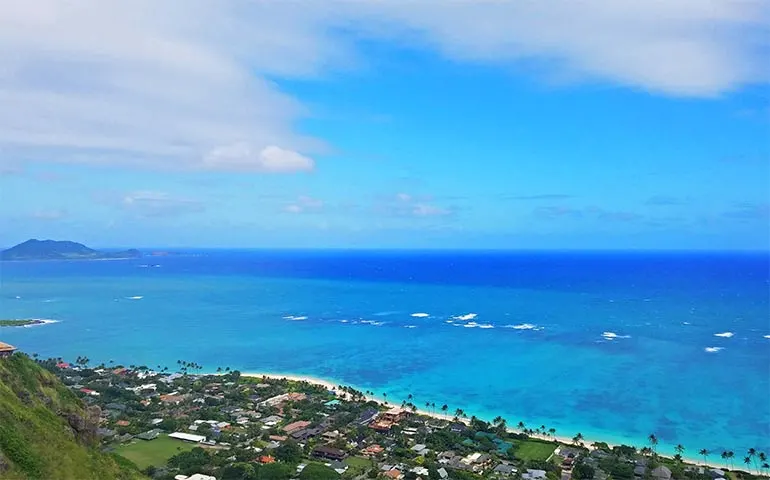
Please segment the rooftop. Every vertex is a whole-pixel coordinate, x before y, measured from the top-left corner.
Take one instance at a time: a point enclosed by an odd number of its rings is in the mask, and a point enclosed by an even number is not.
[[[5,351],[9,352],[17,350],[15,349],[17,348],[11,345],[3,342],[0,342],[0,351]]]

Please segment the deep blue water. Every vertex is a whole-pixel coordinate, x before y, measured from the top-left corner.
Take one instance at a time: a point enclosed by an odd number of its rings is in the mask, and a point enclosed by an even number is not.
[[[419,406],[434,401],[487,419],[502,414],[512,425],[521,420],[533,426],[545,425],[568,437],[579,431],[586,437],[644,445],[648,433],[657,433],[663,452],[682,442],[693,456],[698,449],[741,451],[752,447],[770,451],[770,337],[770,263],[766,254],[658,253],[340,252],[196,251],[184,256],[121,261],[0,263],[0,318],[50,318],[61,323],[29,328],[2,328],[0,338],[29,352],[71,358],[84,354],[97,361],[175,367],[177,359],[199,362],[210,372],[224,365],[243,370],[307,374],[374,391],[398,403],[411,392]]]

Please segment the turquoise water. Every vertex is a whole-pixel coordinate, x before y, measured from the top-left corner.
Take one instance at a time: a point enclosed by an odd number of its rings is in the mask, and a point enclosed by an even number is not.
[[[245,371],[270,371],[311,375],[373,391],[397,403],[411,393],[420,407],[428,401],[489,419],[501,414],[510,424],[547,425],[568,438],[580,431],[586,438],[645,445],[648,433],[657,433],[663,452],[682,442],[693,456],[698,449],[744,451],[747,447],[770,450],[770,338],[767,258],[763,256],[690,255],[484,254],[199,252],[196,256],[101,262],[5,263],[2,268],[0,318],[50,318],[60,323],[27,328],[2,328],[0,338],[29,352],[68,358],[85,355],[97,362],[175,367],[178,359],[198,362],[208,371],[227,366]]]

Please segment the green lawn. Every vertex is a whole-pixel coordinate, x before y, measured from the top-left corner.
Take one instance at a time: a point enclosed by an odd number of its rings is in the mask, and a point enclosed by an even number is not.
[[[543,442],[532,440],[525,441],[514,441],[517,446],[515,453],[516,457],[522,460],[547,460],[549,456],[553,453],[556,448],[556,445],[552,443]]]
[[[190,443],[170,438],[166,435],[161,435],[154,440],[148,441],[136,439],[115,449],[115,453],[132,461],[141,469],[151,465],[156,466],[164,466],[169,458],[181,452],[190,450],[197,445]]]
[[[344,478],[352,478],[363,474],[372,468],[372,464],[371,460],[363,457],[358,457],[354,456],[352,457],[348,457],[343,461],[350,467],[346,473],[345,472]]]

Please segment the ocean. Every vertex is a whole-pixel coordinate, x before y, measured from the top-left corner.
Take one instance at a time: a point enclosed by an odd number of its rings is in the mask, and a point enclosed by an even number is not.
[[[501,414],[512,427],[521,421],[532,427],[556,428],[556,435],[571,437],[580,431],[585,438],[645,446],[650,432],[658,435],[661,452],[673,453],[673,446],[682,443],[693,458],[702,447],[714,452],[770,449],[770,267],[767,254],[697,253],[308,251],[232,251],[198,250],[179,255],[115,261],[61,262],[7,262],[0,265],[0,319],[46,318],[59,323],[22,328],[0,328],[0,339],[27,352],[73,360],[81,354],[98,363],[177,368],[177,360],[194,361],[211,373],[221,366],[247,371],[309,375],[371,391],[398,404],[411,393],[417,406],[435,403],[489,420]]]

